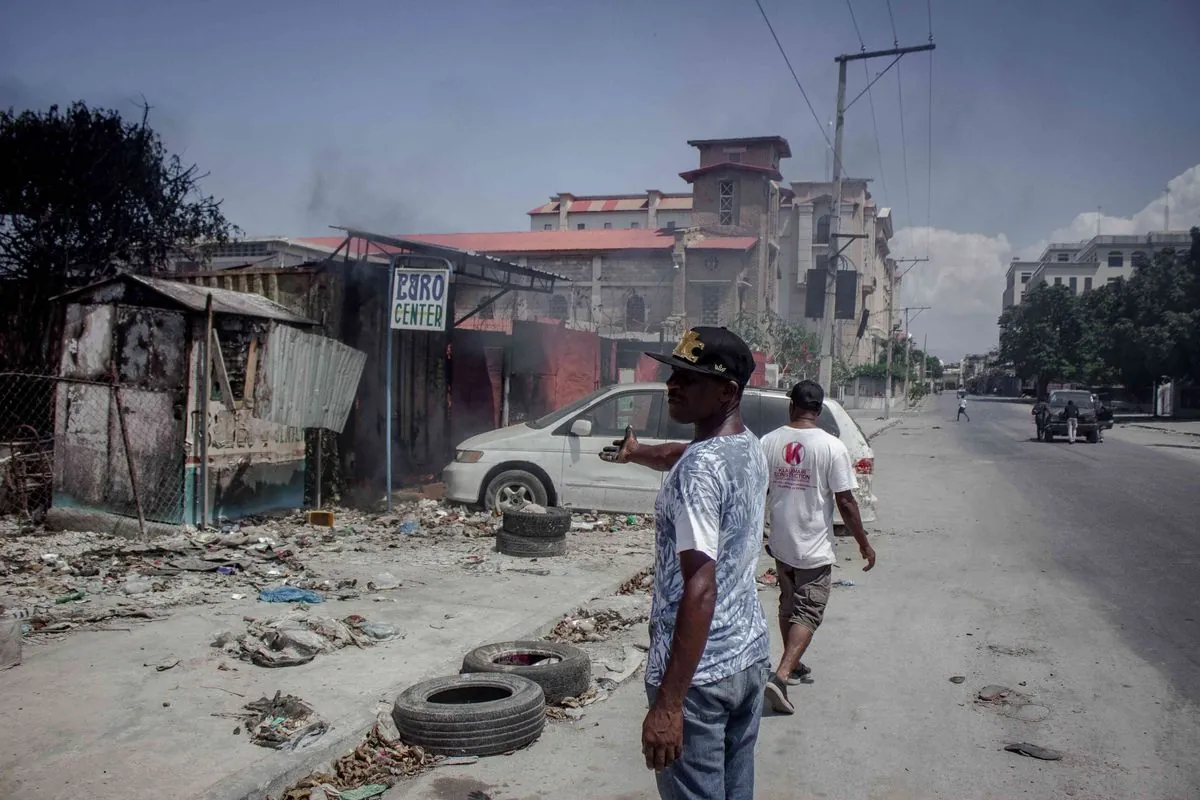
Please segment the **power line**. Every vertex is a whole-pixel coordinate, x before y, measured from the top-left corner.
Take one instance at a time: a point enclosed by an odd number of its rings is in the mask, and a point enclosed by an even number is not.
[[[887,0],[887,9],[893,35],[894,39],[894,47],[899,47],[898,40],[898,36],[893,12],[891,2],[891,0]]]
[[[932,233],[931,216],[932,174],[932,144],[933,122],[933,58],[932,51],[929,52],[929,60],[928,103],[928,140],[927,163],[927,226],[926,257],[929,258],[930,246],[930,241]]]
[[[870,90],[872,83],[866,61],[863,61],[864,77],[867,81],[867,92],[870,106],[874,137],[875,141],[882,189],[882,200],[886,202],[888,195],[886,180],[882,157],[881,143],[879,135],[876,113],[873,101],[873,94]],[[866,51],[865,43],[858,25],[851,0],[846,0],[854,28],[860,44],[860,48],[862,52]]]
[[[814,108],[774,29],[760,0],[754,0],[785,62],[824,140],[829,148],[833,150],[833,144],[830,140],[821,121]],[[840,157],[835,152],[834,157],[844,172],[844,166],[841,162]]]
[[[902,157],[906,211],[906,217],[911,224],[912,217],[910,187],[907,160],[906,135],[905,131],[903,99],[902,83],[899,66],[897,65],[898,96],[899,102],[898,106],[902,148]]]

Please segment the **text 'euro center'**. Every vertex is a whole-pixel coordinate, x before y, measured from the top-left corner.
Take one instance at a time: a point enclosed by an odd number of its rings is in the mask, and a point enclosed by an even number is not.
[[[405,330],[445,330],[447,291],[449,280],[449,270],[427,270],[395,269],[393,303],[391,317],[391,328]]]

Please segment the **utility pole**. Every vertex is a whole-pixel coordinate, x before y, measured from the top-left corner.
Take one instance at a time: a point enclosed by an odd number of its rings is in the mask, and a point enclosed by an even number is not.
[[[905,54],[934,50],[936,46],[932,42],[918,46],[840,55],[834,58],[839,67],[833,162],[833,181],[834,185],[830,229],[830,248],[832,252],[827,264],[826,287],[823,322],[823,338],[819,377],[819,381],[829,397],[833,394],[833,370],[836,323],[834,314],[837,270],[841,252],[849,243],[839,248],[839,241],[845,237],[840,235],[841,223],[843,179],[842,149],[845,111]],[[894,60],[872,80],[862,92],[847,104],[846,100],[847,62],[866,60],[894,55]]]
[[[922,385],[925,385],[927,389],[929,388],[927,384],[928,380],[927,378],[928,354],[927,348],[928,340],[928,334],[926,333],[924,337],[922,352],[923,353],[921,367],[921,379]]]
[[[893,397],[892,379],[893,375],[892,367],[894,344],[894,306],[896,287],[897,282],[918,263],[927,262],[928,258],[904,258],[900,259],[892,259],[892,265],[888,272],[887,323],[887,341],[885,389],[884,394],[884,419],[890,419],[891,402]],[[900,263],[910,263],[910,267],[898,276],[895,271]]]
[[[911,336],[909,329],[910,323],[921,312],[925,310],[929,310],[930,307],[906,307],[901,309],[905,315],[904,336],[905,334],[905,364],[904,397],[906,405],[910,387],[911,357],[911,348],[910,344]],[[910,313],[914,311],[918,313],[915,316]]]

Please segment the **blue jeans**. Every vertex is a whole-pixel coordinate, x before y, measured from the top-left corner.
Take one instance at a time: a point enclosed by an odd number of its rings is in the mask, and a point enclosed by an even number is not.
[[[754,753],[762,710],[769,663],[764,661],[712,684],[689,687],[684,703],[684,743],[682,757],[662,772],[655,774],[660,798],[667,800],[754,800]],[[652,705],[659,687],[646,684],[649,701]]]

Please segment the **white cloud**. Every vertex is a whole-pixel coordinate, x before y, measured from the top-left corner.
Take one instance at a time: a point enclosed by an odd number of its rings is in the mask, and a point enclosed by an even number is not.
[[[1131,217],[1115,217],[1096,211],[1080,213],[1066,226],[1055,230],[1047,237],[1021,250],[1019,254],[1022,259],[1036,259],[1050,242],[1071,242],[1087,240],[1099,234],[1117,235],[1140,234],[1163,230],[1167,223],[1166,207],[1169,199],[1169,225],[1171,230],[1186,230],[1195,225],[1200,225],[1200,165],[1195,165],[1168,182],[1169,193],[1164,192]]]
[[[893,253],[918,254],[928,251],[929,263],[916,263],[902,280],[900,295],[905,305],[930,306],[946,313],[963,314],[998,314],[997,275],[1003,276],[1013,249],[1004,234],[994,237],[973,233],[963,233],[933,228],[918,227],[899,229],[891,243]]]
[[[1012,258],[1035,259],[1050,242],[1084,241],[1098,234],[1138,234],[1163,230],[1167,195],[1166,191],[1131,217],[1116,217],[1093,212],[1079,213],[1067,226],[1054,230],[1045,238],[1017,251],[1003,234],[994,237],[919,226],[899,229],[890,243],[892,252],[912,256],[928,253],[929,262],[916,264],[901,283],[900,300],[904,306],[931,306],[919,322],[930,333],[930,350],[956,359],[959,352],[981,352],[996,344],[996,321],[1000,313],[1005,274]],[[1171,230],[1185,230],[1200,223],[1200,165],[1196,165],[1169,181],[1170,223]]]

